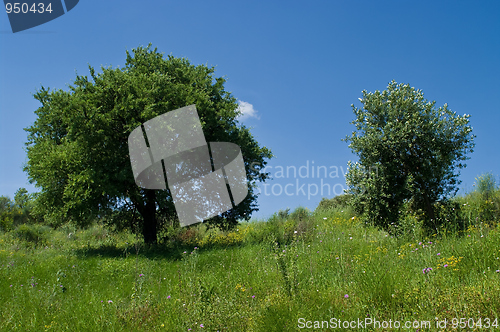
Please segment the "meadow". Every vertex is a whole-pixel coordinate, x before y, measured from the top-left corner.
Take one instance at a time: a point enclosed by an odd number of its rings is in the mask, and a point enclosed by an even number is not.
[[[334,330],[379,331],[400,330],[394,326],[400,321],[400,329],[410,331],[497,330],[500,322],[500,227],[496,217],[485,217],[481,206],[491,204],[469,195],[460,199],[466,218],[465,228],[459,231],[445,225],[428,236],[419,228],[417,219],[406,218],[404,235],[395,236],[365,224],[346,206],[309,210],[299,207],[294,212],[280,211],[267,220],[244,222],[231,231],[209,229],[203,224],[180,230],[157,245],[147,246],[129,230],[113,231],[98,223],[81,230],[67,224],[56,229],[40,225],[22,225],[8,232],[0,232],[0,331],[289,331],[304,330],[325,331]]]

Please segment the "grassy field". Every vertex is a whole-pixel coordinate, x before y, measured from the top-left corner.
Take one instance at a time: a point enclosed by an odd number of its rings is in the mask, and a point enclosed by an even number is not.
[[[406,237],[395,238],[382,231],[362,225],[351,212],[338,209],[310,213],[300,209],[289,215],[275,216],[266,222],[244,223],[230,233],[207,229],[200,225],[161,245],[148,247],[127,231],[111,232],[98,224],[84,231],[67,226],[54,230],[48,227],[40,226],[0,234],[0,330],[6,331],[294,331],[299,329],[320,331],[338,330],[381,331],[393,330],[397,320],[403,330],[413,331],[453,330],[454,323],[470,324],[465,330],[473,330],[471,319],[482,324],[484,330],[496,330],[500,323],[500,225],[470,224],[466,232],[455,234],[444,230],[426,239],[416,230]],[[403,328],[408,320],[411,329]],[[441,327],[436,327],[436,319],[441,322]]]

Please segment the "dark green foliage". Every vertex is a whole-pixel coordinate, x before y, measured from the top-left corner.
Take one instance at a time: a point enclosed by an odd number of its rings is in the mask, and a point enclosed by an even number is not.
[[[69,221],[84,227],[97,219],[121,226],[127,225],[143,235],[145,242],[152,243],[157,242],[157,233],[162,221],[176,219],[176,213],[169,190],[148,190],[140,188],[135,184],[128,153],[128,136],[132,130],[146,121],[164,113],[192,104],[196,106],[207,142],[231,142],[237,144],[241,149],[245,164],[250,191],[246,199],[233,209],[215,218],[212,222],[229,228],[235,225],[239,219],[249,219],[252,213],[257,210],[255,189],[256,181],[265,181],[269,175],[259,172],[273,155],[266,147],[261,147],[246,127],[237,121],[238,105],[236,99],[224,89],[225,79],[214,75],[215,68],[202,65],[194,66],[185,58],[166,57],[149,47],[140,47],[127,54],[125,68],[101,68],[101,74],[90,67],[90,78],[78,75],[68,91],[47,89],[43,87],[33,96],[42,104],[36,111],[37,118],[33,126],[26,129],[28,133],[27,151],[28,161],[24,168],[31,182],[41,189],[36,201],[35,212],[42,216],[47,223],[57,226]]]
[[[39,244],[43,244],[47,241],[49,232],[50,234],[51,228],[48,226],[38,225],[34,225],[20,224],[16,229],[13,234],[20,240],[24,241],[29,244],[33,244],[35,245]]]
[[[12,228],[14,219],[15,209],[14,204],[10,199],[9,197],[4,196],[0,196],[0,230],[3,231],[8,231]]]
[[[308,220],[311,216],[311,212],[306,208],[302,207],[298,207],[290,214],[289,219],[293,221],[299,222]]]
[[[425,213],[424,228],[433,229],[440,220],[436,215],[434,204],[453,196],[457,190],[459,170],[465,166],[464,161],[468,159],[467,153],[472,152],[474,147],[472,129],[469,123],[469,115],[460,116],[450,110],[447,105],[436,109],[435,102],[428,102],[424,97],[422,92],[411,87],[407,84],[398,84],[392,80],[386,91],[371,93],[363,90],[362,108],[352,107],[356,118],[352,122],[357,130],[345,138],[353,152],[360,158],[358,163],[350,163],[346,180],[352,199],[353,207],[366,221],[389,231],[400,223],[400,211],[405,201],[411,200],[414,208]]]
[[[34,196],[33,194],[29,194],[25,188],[21,188],[16,191],[13,202],[9,197],[4,196],[0,196],[0,231],[8,231],[19,225],[27,223],[33,223],[39,221],[33,213]]]
[[[290,209],[288,208],[285,210],[279,210],[278,213],[278,218],[285,220],[289,217],[289,213]]]
[[[350,194],[343,194],[334,197],[330,199],[326,198],[322,198],[316,210],[325,210],[342,209],[346,209],[350,206],[350,202],[352,198]]]
[[[466,230],[467,226],[462,216],[460,203],[455,199],[447,199],[435,203],[434,205],[435,217],[436,215],[435,221],[427,230],[434,234],[437,231],[439,227],[446,228],[446,230],[451,231],[456,234],[458,234]]]

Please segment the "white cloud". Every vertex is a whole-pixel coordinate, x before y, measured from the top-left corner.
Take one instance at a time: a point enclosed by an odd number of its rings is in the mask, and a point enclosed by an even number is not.
[[[260,120],[260,116],[257,114],[257,110],[255,110],[252,104],[239,100],[238,102],[239,104],[238,109],[241,113],[241,115],[236,119],[240,120],[244,120],[252,117]]]

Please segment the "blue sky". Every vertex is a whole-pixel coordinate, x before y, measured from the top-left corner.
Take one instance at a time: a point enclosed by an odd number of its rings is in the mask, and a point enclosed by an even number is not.
[[[13,34],[6,13],[0,13],[0,154],[0,195],[12,196],[20,186],[34,191],[22,169],[26,156],[23,150],[26,134],[23,129],[35,121],[34,112],[40,104],[31,95],[42,86],[66,89],[77,74],[88,75],[87,65],[122,67],[125,62],[125,51],[151,42],[159,51],[179,57],[187,57],[192,63],[216,66],[216,75],[228,78],[226,89],[242,102],[243,109],[254,111],[242,120],[249,127],[259,143],[270,148],[276,157],[269,162],[269,170],[275,177],[263,191],[259,199],[260,210],[254,216],[263,218],[280,209],[302,205],[314,210],[322,196],[333,197],[332,186],[339,194],[344,187],[347,162],[356,158],[341,139],[353,131],[351,103],[360,106],[361,91],[384,90],[392,79],[423,90],[428,100],[436,100],[438,107],[446,103],[459,114],[471,114],[471,122],[476,139],[476,148],[461,175],[461,190],[470,191],[477,175],[491,171],[497,178],[500,173],[499,135],[500,125],[500,1],[312,1],[109,1],[82,0],[75,8],[63,16],[37,27]],[[302,168],[302,176],[306,176],[305,165],[309,165],[308,178],[276,173],[278,166]],[[328,177],[312,177],[312,163],[316,166],[325,166],[329,171]],[[338,177],[330,172],[337,167]]]

